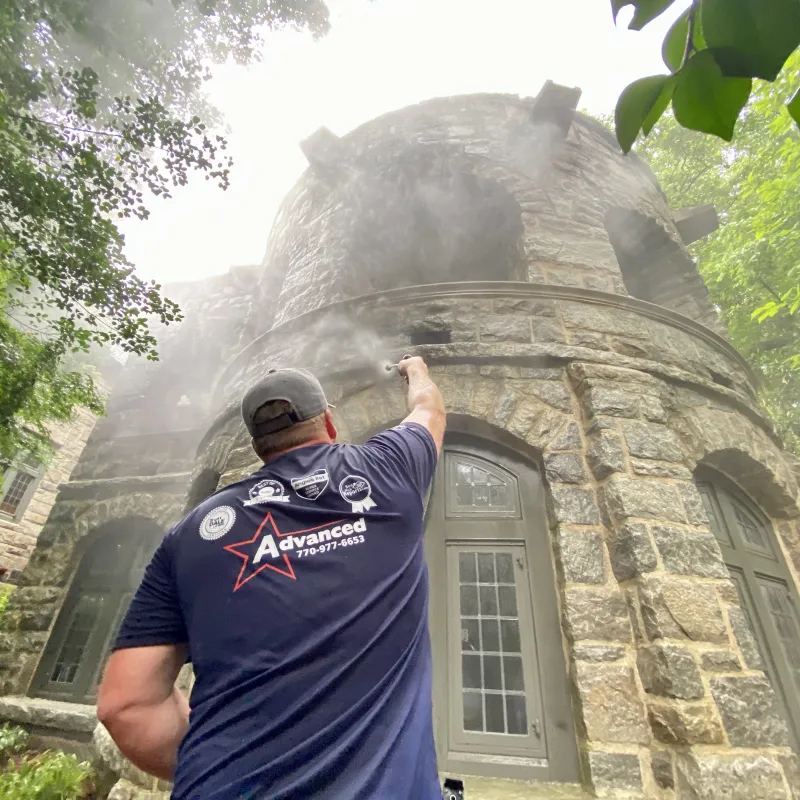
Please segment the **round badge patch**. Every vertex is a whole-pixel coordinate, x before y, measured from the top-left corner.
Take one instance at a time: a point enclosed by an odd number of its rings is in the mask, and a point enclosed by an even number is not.
[[[236,518],[236,514],[233,508],[229,506],[220,506],[207,513],[204,517],[200,525],[199,531],[202,538],[211,541],[218,539],[225,535],[234,525]]]
[[[353,513],[360,513],[376,506],[375,501],[371,499],[371,487],[369,482],[361,476],[355,475],[348,475],[339,483],[339,492],[343,499],[351,504]]]
[[[278,502],[289,502],[289,497],[286,492],[285,487],[279,481],[271,479],[263,479],[255,484],[249,491],[249,499],[243,504],[247,506],[265,503]]]

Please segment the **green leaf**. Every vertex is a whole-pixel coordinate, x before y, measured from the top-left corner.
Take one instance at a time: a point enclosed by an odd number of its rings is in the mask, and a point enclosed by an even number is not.
[[[800,89],[798,91],[786,106],[790,114],[797,124],[800,125]]]
[[[725,76],[761,78],[770,81],[775,80],[785,61],[800,44],[800,2],[796,0],[701,0],[701,16],[706,42]]]
[[[663,115],[670,103],[673,94],[675,83],[674,79],[670,79],[662,90],[657,100],[644,120],[642,124],[642,131],[645,136],[649,135],[655,125]]]
[[[660,75],[640,79],[632,83],[622,92],[615,110],[615,121],[616,135],[623,152],[629,152],[639,132],[645,124],[649,124],[651,129],[666,107],[666,102],[662,106],[664,93],[668,88],[671,94],[672,76]],[[661,111],[652,119],[659,107]]]
[[[676,0],[611,0],[612,11],[614,20],[616,22],[619,11],[627,5],[633,5],[635,9],[634,15],[628,29],[637,30],[641,30],[644,26],[664,12]]]
[[[677,72],[683,62],[689,30],[689,17],[694,9],[688,8],[675,22],[665,37],[662,48],[662,57],[667,67],[673,72]],[[693,50],[698,51],[706,48],[706,43],[703,35],[700,15],[695,12],[692,37],[693,41]]]
[[[703,50],[693,55],[676,75],[676,82],[672,99],[676,120],[686,128],[716,135],[727,141],[731,140],[737,119],[750,94],[753,80],[747,78],[726,78],[709,50]]]

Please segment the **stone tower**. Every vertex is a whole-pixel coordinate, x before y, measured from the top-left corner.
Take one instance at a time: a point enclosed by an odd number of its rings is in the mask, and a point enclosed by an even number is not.
[[[358,442],[404,418],[403,385],[382,368],[407,352],[424,354],[448,404],[448,438],[426,509],[426,546],[430,571],[436,737],[442,772],[466,775],[469,798],[536,797],[535,781],[581,784],[589,791],[680,798],[740,797],[789,798],[799,790],[796,749],[800,732],[800,625],[797,589],[800,537],[797,477],[755,398],[756,377],[729,343],[685,245],[715,229],[716,216],[710,207],[672,211],[648,167],[635,156],[623,156],[609,131],[575,111],[579,92],[548,83],[536,98],[478,95],[433,100],[371,121],[340,139],[323,128],[302,145],[310,166],[286,199],[273,228],[264,265],[179,289],[188,319],[164,341],[162,363],[126,369],[108,419],[98,427],[72,481],[65,484],[14,598],[0,648],[1,716],[24,721],[43,735],[88,743],[94,726],[91,697],[109,640],[161,529],[204,497],[258,467],[237,410],[243,389],[270,368],[297,364],[314,370],[326,386],[342,441]],[[116,763],[125,780],[147,781]]]

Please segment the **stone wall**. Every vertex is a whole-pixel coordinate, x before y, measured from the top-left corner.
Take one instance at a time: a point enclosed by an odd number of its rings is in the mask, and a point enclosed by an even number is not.
[[[27,563],[34,548],[38,537],[55,503],[59,485],[68,481],[80,458],[97,418],[85,409],[79,409],[71,422],[54,425],[50,432],[51,441],[55,447],[55,452],[26,508],[16,519],[0,513],[0,575],[15,582]]]

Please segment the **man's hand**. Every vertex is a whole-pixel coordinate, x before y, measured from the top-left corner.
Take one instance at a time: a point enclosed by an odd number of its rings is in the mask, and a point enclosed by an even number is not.
[[[422,358],[408,356],[398,363],[398,372],[405,377],[409,386],[408,393],[408,406],[411,413],[406,417],[405,422],[414,422],[428,429],[436,443],[437,451],[441,452],[446,423],[446,415],[443,398],[439,390],[430,378],[427,366]]]

